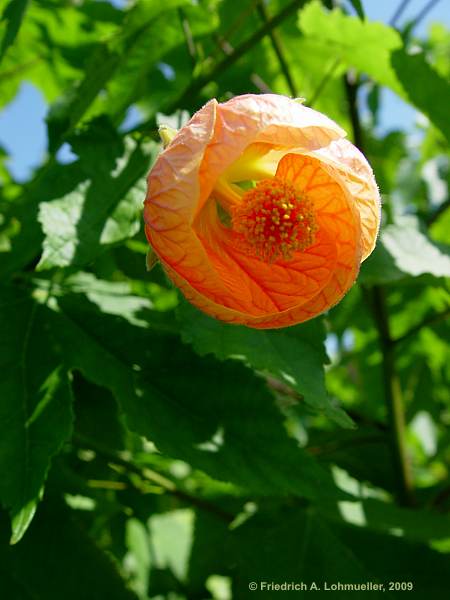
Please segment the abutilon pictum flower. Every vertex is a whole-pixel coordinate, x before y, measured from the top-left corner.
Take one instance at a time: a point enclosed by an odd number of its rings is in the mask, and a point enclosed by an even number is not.
[[[220,103],[212,99],[176,134],[158,158],[149,175],[144,214],[147,238],[169,276],[189,301],[203,311],[221,320],[257,328],[276,328],[295,324],[312,318],[336,304],[354,283],[361,263],[374,249],[380,220],[380,196],[371,168],[362,153],[344,137],[345,133],[337,124],[322,114],[286,97],[271,94],[257,95],[248,94]]]

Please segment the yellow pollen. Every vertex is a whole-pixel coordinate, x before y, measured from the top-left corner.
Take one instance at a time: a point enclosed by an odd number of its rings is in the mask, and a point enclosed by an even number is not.
[[[290,183],[276,178],[260,180],[254,189],[249,190],[243,195],[241,203],[234,208],[232,215],[232,225],[234,230],[241,235],[245,243],[246,251],[259,257],[268,262],[272,262],[281,257],[287,260],[291,260],[295,252],[304,250],[314,243],[317,227],[312,203]]]

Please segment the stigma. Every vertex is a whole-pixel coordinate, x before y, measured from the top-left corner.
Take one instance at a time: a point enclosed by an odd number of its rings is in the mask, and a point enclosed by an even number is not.
[[[260,180],[255,187],[244,194],[241,203],[235,207],[232,213],[232,225],[234,230],[242,236],[248,253],[253,254],[270,263],[280,258],[291,261],[295,252],[302,251],[309,247],[314,243],[317,227],[313,207],[307,196],[297,189],[289,182],[275,178]]]

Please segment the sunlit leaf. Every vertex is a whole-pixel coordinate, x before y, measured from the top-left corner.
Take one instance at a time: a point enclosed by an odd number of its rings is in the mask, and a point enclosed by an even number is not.
[[[43,245],[43,251],[38,268],[43,269],[73,265],[82,266],[94,258],[105,246],[133,236],[138,232],[141,222],[141,209],[146,187],[144,176],[155,157],[157,148],[154,144],[144,147],[127,138],[124,149],[122,151],[122,141],[115,133],[113,139],[92,136],[91,143],[85,141],[80,145],[74,142],[74,147],[80,155],[80,161],[87,177],[72,191],[60,199],[41,203],[39,210],[39,218],[45,237]]]
[[[400,280],[409,276],[416,277],[427,274],[437,277],[450,277],[450,249],[443,245],[434,244],[423,232],[418,229],[414,219],[405,218],[402,222],[384,227],[378,246],[373,255],[368,259],[363,268],[362,275],[364,280],[370,282],[387,282]]]
[[[325,46],[333,50],[333,55],[345,64],[365,73],[381,84],[389,87],[398,93],[402,94],[402,88],[391,65],[391,52],[402,47],[402,41],[400,35],[394,29],[379,22],[361,21],[358,17],[348,16],[338,9],[328,12],[318,0],[313,0],[300,12],[299,23],[301,31],[307,36],[313,39],[318,46]]]

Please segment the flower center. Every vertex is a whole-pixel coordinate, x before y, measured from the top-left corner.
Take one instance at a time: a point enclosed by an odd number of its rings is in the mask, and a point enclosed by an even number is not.
[[[268,262],[272,262],[281,256],[287,260],[292,260],[294,251],[302,251],[313,244],[317,227],[311,201],[290,183],[276,178],[260,180],[256,187],[246,192],[242,198],[242,202],[234,208],[232,216],[232,224],[235,231],[243,235],[249,246],[248,250]]]

